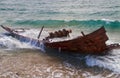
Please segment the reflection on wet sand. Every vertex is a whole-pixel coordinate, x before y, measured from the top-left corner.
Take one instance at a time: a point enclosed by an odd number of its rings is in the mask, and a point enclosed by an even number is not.
[[[119,75],[116,74],[116,75],[105,69],[97,67],[89,67],[83,63],[85,62],[81,60],[83,59],[77,59],[73,57],[67,57],[67,55],[64,55],[64,57],[57,57],[53,54],[43,53],[38,50],[28,49],[18,49],[20,50],[16,50],[8,51],[6,50],[0,51],[0,78],[90,78],[95,77],[99,78],[103,77],[104,78],[109,76],[111,78],[115,78],[119,76]]]

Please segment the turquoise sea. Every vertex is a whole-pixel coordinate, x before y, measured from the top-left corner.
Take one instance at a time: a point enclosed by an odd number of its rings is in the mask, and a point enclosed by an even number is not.
[[[118,43],[120,44],[120,34],[119,36],[120,30],[120,0],[0,0],[0,25],[9,26],[15,28],[30,28],[30,31],[25,32],[26,36],[31,36],[35,38],[35,34],[38,34],[39,31],[42,26],[45,26],[44,32],[49,32],[64,28],[73,30],[73,34],[71,35],[76,36],[81,35],[80,31],[82,31],[86,34],[95,30],[102,26],[104,26],[107,32],[109,39],[105,44]],[[9,36],[9,37],[4,35],[5,31],[1,28],[0,29],[0,78],[119,78],[120,76],[120,49],[116,49],[110,52],[110,54],[103,56],[88,55],[84,56],[80,55],[76,55],[56,54],[57,53],[48,54],[41,51],[30,45],[19,41]],[[43,38],[46,34],[47,33],[42,33]]]

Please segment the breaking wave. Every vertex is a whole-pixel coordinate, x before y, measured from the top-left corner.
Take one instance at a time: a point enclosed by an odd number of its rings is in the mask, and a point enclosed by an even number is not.
[[[16,39],[10,36],[7,36],[0,34],[0,48],[6,49],[10,49],[21,48],[31,48],[33,47],[28,44],[24,43],[23,43]]]
[[[17,26],[15,25],[20,26],[31,26],[36,27],[43,26],[43,25],[47,27],[51,27],[52,26],[53,27],[66,26],[70,26],[85,27],[94,27],[105,26],[107,28],[114,29],[112,28],[116,29],[120,28],[120,21],[115,20],[117,21],[113,20],[104,19],[98,20],[71,20],[67,21],[63,20],[36,20],[30,19],[32,20],[14,20],[16,21],[12,20],[7,20],[7,22],[12,23],[13,23],[13,25]]]
[[[51,27],[66,26],[71,26],[86,27],[92,27],[105,26],[107,28],[114,29],[112,28],[116,29],[115,28],[117,29],[120,28],[120,21],[114,20],[103,19],[99,20],[68,20],[70,21],[62,20],[36,20],[30,19],[32,20],[7,20],[7,22],[13,24],[13,26],[31,26],[36,27],[43,26],[43,25],[47,27]]]
[[[87,65],[92,67],[96,66],[108,69],[117,73],[120,74],[120,61],[119,63],[120,59],[120,48],[119,50],[115,50],[111,51],[112,52],[108,55],[104,56],[93,56],[89,55],[85,57],[86,59],[86,63]]]
[[[76,58],[85,59],[84,61],[85,61],[88,66],[92,67],[96,66],[105,68],[115,72],[120,73],[120,62],[119,64],[120,58],[119,60],[120,56],[120,50],[114,50],[110,52],[110,54],[104,56],[100,56],[88,55],[84,57],[79,57],[79,56]],[[30,45],[32,44],[28,42],[29,43],[20,42],[20,41],[16,39],[11,37],[12,36],[7,36],[3,34],[0,34],[0,48],[7,48],[11,49],[20,48],[32,48],[34,47]],[[37,38],[36,34],[40,33],[39,32],[39,30],[35,29],[28,29],[30,30],[26,30],[26,32],[22,33],[24,35],[32,37],[31,36],[34,38]],[[44,31],[41,38],[43,38],[46,34],[47,36],[47,32]],[[107,43],[108,44],[115,43],[109,40]],[[77,33],[79,32],[74,32]]]

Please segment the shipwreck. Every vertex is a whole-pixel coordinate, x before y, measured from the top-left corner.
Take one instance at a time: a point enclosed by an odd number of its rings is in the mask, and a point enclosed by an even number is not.
[[[82,36],[78,36],[72,39],[60,41],[56,41],[56,42],[51,41],[51,39],[58,38],[66,37],[66,39],[68,35],[69,37],[69,33],[72,33],[72,30],[68,30],[64,29],[61,31],[60,30],[58,31],[52,32],[48,34],[50,35],[46,37],[42,40],[39,40],[39,38],[41,34],[44,27],[42,27],[37,39],[28,37],[26,36],[24,36],[20,34],[19,33],[25,30],[23,28],[22,31],[18,31],[12,28],[1,25],[1,27],[11,34],[11,36],[12,36],[17,39],[21,41],[28,42],[29,42],[33,45],[41,48],[41,46],[44,46],[44,52],[46,48],[49,48],[57,50],[62,52],[62,51],[66,52],[64,51],[70,52],[84,54],[102,54],[107,52],[111,50],[116,48],[120,48],[120,46],[117,42],[117,44],[113,44],[107,45],[106,42],[108,40],[108,36],[106,35],[106,31],[104,27],[105,26],[103,26],[96,30],[88,34],[84,34],[84,32],[81,32]]]

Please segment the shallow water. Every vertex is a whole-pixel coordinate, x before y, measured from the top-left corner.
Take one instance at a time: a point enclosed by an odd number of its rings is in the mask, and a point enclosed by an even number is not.
[[[0,24],[11,27],[16,28],[27,28],[26,32],[22,33],[24,35],[36,38],[42,26],[44,25],[45,27],[43,31],[40,39],[41,39],[47,36],[49,32],[64,28],[68,29],[72,29],[74,31],[69,35],[73,38],[79,35],[81,35],[81,31],[82,31],[86,34],[87,34],[99,28],[99,27],[104,26],[107,32],[109,39],[105,44],[118,43],[120,44],[120,35],[119,37],[120,29],[120,0],[33,0],[1,0],[0,3]],[[50,51],[49,53],[41,52],[43,51],[38,50],[38,48],[34,46],[31,46],[30,43],[25,43],[15,39],[10,36],[5,35],[6,31],[4,31],[1,27],[0,29],[0,78],[119,78],[120,74],[120,49],[118,49],[111,51],[108,55],[102,56],[89,55],[71,54],[67,54]]]
[[[36,78],[102,78],[118,78],[120,75],[118,74],[116,74],[102,67],[94,66],[95,67],[90,67],[85,64],[85,60],[82,60],[71,56],[67,56],[66,58],[62,56],[60,57],[56,56],[52,54],[43,53],[38,50],[28,49],[18,49],[14,50],[1,50],[0,53],[0,77],[3,78]]]
[[[15,77],[21,78],[24,77],[31,78],[31,77],[35,78],[39,77],[38,78],[75,78],[102,78],[119,78],[120,74],[120,62],[119,64],[120,58],[120,49],[117,49],[112,51],[108,54],[103,56],[91,55],[74,54],[66,53],[61,53],[52,51],[52,50],[47,52],[39,51],[41,50],[34,46],[31,46],[29,42],[28,43],[20,42],[20,41],[13,38],[11,36],[7,36],[3,33],[1,33],[0,42],[1,47],[0,56],[0,77],[6,78],[7,76],[8,78]],[[26,31],[21,34],[24,35],[35,38],[37,35],[39,31],[38,29],[29,29],[31,30],[26,30]],[[45,28],[44,31],[41,36],[41,39],[46,36],[48,32],[53,31],[53,29],[54,28]],[[115,43],[115,42],[119,43],[119,39],[110,37],[110,40],[107,41],[107,44]],[[71,28],[73,29],[73,33],[69,35],[73,37],[77,36],[76,33],[80,33],[80,31],[81,29]],[[109,36],[117,36],[113,33],[108,32],[106,33],[110,35]],[[84,33],[88,33],[92,31],[93,30],[86,29],[82,29],[87,31]],[[54,29],[54,30],[58,30],[59,28]],[[68,27],[68,29],[70,28],[72,27]],[[31,33],[32,35],[32,36],[30,35]]]

